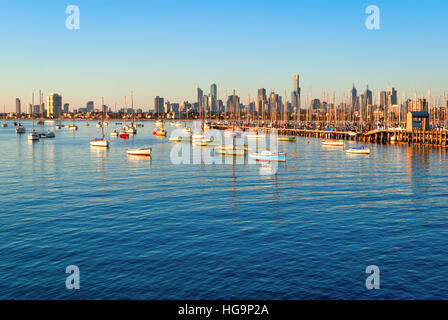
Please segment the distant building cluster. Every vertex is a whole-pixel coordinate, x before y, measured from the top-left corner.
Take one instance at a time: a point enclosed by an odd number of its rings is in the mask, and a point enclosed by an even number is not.
[[[408,112],[427,112],[431,119],[441,119],[448,120],[448,97],[431,97],[430,91],[426,97],[414,95],[413,99],[407,98],[404,92],[401,98],[396,89],[392,88],[381,90],[376,94],[367,86],[365,90],[360,93],[354,84],[349,91],[337,97],[335,92],[323,92],[320,97],[312,97],[309,92],[304,98],[301,86],[301,78],[299,74],[293,74],[292,90],[290,92],[290,101],[287,101],[287,91],[283,95],[273,90],[269,92],[264,88],[259,88],[256,95],[252,98],[248,96],[247,103],[243,103],[243,99],[235,92],[220,95],[225,99],[219,99],[219,92],[217,84],[211,83],[209,92],[205,93],[199,86],[196,90],[196,101],[171,102],[159,95],[154,98],[153,106],[146,108],[129,108],[126,104],[118,109],[102,105],[96,108],[94,101],[87,101],[85,107],[71,109],[74,114],[80,114],[86,116],[93,115],[101,112],[121,114],[121,116],[128,116],[137,114],[144,117],[178,118],[192,115],[196,117],[202,111],[206,112],[209,117],[227,119],[234,114],[238,114],[238,119],[278,119],[276,115],[281,114],[284,120],[316,122],[361,122],[382,123],[401,122],[405,119]],[[70,112],[70,103],[64,103],[61,95],[54,93],[47,96],[45,104],[43,94],[39,91],[39,104],[34,103],[35,97],[33,92],[32,101],[23,110],[21,99],[17,98],[15,102],[15,112],[18,116],[24,114],[52,118],[57,118]]]

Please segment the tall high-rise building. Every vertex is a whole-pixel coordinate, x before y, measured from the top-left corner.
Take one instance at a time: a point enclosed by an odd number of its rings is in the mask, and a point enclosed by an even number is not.
[[[197,101],[199,105],[199,110],[202,106],[203,98],[203,90],[201,90],[198,86],[197,91]]]
[[[356,108],[358,99],[357,94],[357,88],[356,90],[354,83],[353,86],[351,90],[350,91],[350,104],[352,109],[355,110]]]
[[[156,96],[154,102],[154,112],[158,114],[163,113],[164,113],[164,98],[162,97]]]
[[[380,106],[384,107],[385,106],[388,104],[387,96],[386,91],[381,91],[380,94],[379,102]]]
[[[69,105],[67,102],[65,105],[64,103],[63,112],[64,113],[69,113]]]
[[[210,88],[210,96],[215,102],[217,99],[217,86],[216,84],[212,84]]]
[[[168,113],[172,112],[171,111],[171,105],[169,101],[165,101],[164,106],[165,111]]]
[[[260,88],[259,90],[258,88],[257,103],[256,102],[257,106],[256,105],[257,110],[259,113],[263,112],[263,107],[267,99],[266,96],[266,91],[264,88]]]
[[[207,110],[208,106],[208,97],[207,95],[203,95],[202,100],[200,107],[200,110],[197,111],[201,111],[203,109],[201,109],[203,106],[204,110]]]
[[[47,98],[47,117],[52,117],[56,118],[60,116],[62,111],[62,98],[63,97],[58,94],[52,93],[54,94],[50,94]]]
[[[94,110],[94,101],[88,101],[86,105],[87,112],[93,112]]]
[[[240,99],[239,96],[235,95],[235,100],[234,102],[234,97],[233,95],[229,95],[227,100],[226,107],[226,112],[238,112],[239,107],[240,103]],[[234,108],[236,109],[233,109]]]
[[[364,104],[366,105],[364,106],[372,105],[373,103],[373,97],[371,89],[370,91],[367,85],[367,87],[364,95],[365,100]]]
[[[293,91],[295,91],[299,93],[300,93],[300,79],[299,74],[294,74],[293,79]]]
[[[390,105],[396,105],[397,103],[397,90],[396,92],[395,88],[391,88],[389,92],[389,101]]]
[[[294,110],[297,110],[297,108],[300,108],[300,100],[301,92],[300,83],[300,79],[299,74],[294,74],[293,79],[293,91],[291,94],[291,100],[292,106]]]
[[[19,116],[21,115],[21,100],[18,98],[16,98],[16,115]]]
[[[26,110],[28,115],[32,115],[33,113],[33,105],[31,104],[27,104],[27,110]]]

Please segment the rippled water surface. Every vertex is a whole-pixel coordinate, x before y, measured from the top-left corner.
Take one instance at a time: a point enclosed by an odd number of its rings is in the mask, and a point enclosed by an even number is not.
[[[448,298],[448,226],[447,221],[448,198],[447,149],[372,145],[371,156],[349,156],[339,149],[321,147],[319,139],[300,139],[295,143],[280,143],[280,149],[299,154],[288,158],[287,164],[280,164],[276,175],[260,174],[260,165],[238,164],[201,164],[177,165],[170,162],[171,145],[168,140],[152,136],[153,123],[146,123],[136,136],[128,141],[113,139],[109,151],[90,149],[89,140],[98,134],[94,122],[87,128],[80,122],[77,133],[64,129],[56,132],[57,139],[28,143],[26,135],[16,136],[11,122],[8,128],[0,129],[0,298],[5,299],[372,299],[429,299]],[[65,267],[76,264],[81,270],[81,290],[71,292],[65,288]],[[381,271],[381,289],[370,291],[365,288],[365,270],[368,265],[378,265]],[[154,152],[151,160],[127,157],[124,150],[130,146],[151,146]],[[116,128],[111,122],[109,130]]]

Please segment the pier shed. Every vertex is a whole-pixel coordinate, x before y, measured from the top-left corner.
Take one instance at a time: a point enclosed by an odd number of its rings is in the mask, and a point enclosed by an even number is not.
[[[406,128],[408,132],[411,132],[415,130],[429,130],[429,113],[425,111],[411,111],[413,112],[408,112],[407,117],[407,124]]]

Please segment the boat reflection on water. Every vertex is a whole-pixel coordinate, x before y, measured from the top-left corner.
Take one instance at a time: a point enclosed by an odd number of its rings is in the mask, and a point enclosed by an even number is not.
[[[126,157],[126,159],[133,163],[141,163],[145,162],[150,163],[152,162],[152,158],[151,156],[139,155],[129,155],[129,153]]]
[[[262,175],[266,176],[269,175],[276,175],[278,172],[278,164],[276,163],[261,163],[259,170],[259,174]]]

